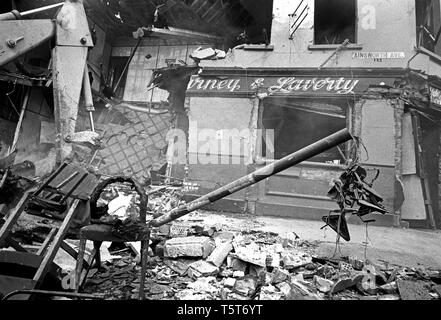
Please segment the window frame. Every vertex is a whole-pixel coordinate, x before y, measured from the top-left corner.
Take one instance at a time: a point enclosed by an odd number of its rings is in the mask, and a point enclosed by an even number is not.
[[[441,37],[439,38],[437,43],[433,44],[433,49],[427,47],[424,42],[427,36],[428,36],[421,27],[425,21],[418,21],[426,17],[420,16],[418,10],[418,4],[419,0],[415,0],[416,37],[416,44],[417,48],[425,50],[435,55],[440,56],[441,54]],[[439,4],[432,4],[432,9],[431,13],[435,22],[434,28],[432,36],[436,37],[441,30],[441,0],[428,0],[431,2],[437,1]],[[429,29],[427,25],[423,26]],[[434,10],[438,7],[438,11]],[[436,21],[438,21],[438,25],[436,25]],[[431,30],[428,31],[432,32]]]
[[[312,50],[316,49],[317,50],[335,49],[341,46],[342,43],[334,44],[326,44],[316,43],[316,16],[317,0],[313,0],[314,11],[313,26],[314,24],[313,33],[313,45],[308,46],[309,49]],[[359,19],[358,12],[358,2],[357,0],[353,0],[354,2],[354,9],[355,13],[354,24],[354,42],[350,42],[346,47],[346,48],[351,49],[362,49],[362,46],[358,44],[358,23]]]
[[[349,140],[345,145],[344,153],[347,161],[339,164],[332,164],[324,162],[310,161],[304,161],[303,163],[309,166],[324,168],[344,168],[352,158],[351,151],[353,142]],[[258,136],[256,143],[256,152],[253,160],[257,163],[265,162],[267,164],[273,163],[279,159],[273,159],[263,155],[263,136]],[[354,125],[354,116],[356,101],[350,98],[346,98],[347,102],[346,111],[346,127],[351,133]],[[263,117],[265,106],[265,99],[259,101],[258,108],[257,128],[263,132],[266,129],[263,123]],[[323,100],[323,101],[331,104],[336,101],[341,101],[345,98],[339,97],[324,97],[313,96],[308,97],[317,101]],[[306,95],[301,97],[290,97],[290,100],[296,100],[308,98]],[[274,97],[273,99],[286,99],[286,97]]]

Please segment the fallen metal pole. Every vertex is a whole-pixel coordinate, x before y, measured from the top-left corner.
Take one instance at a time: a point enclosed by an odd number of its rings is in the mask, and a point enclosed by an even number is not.
[[[252,173],[226,185],[185,205],[179,207],[155,219],[150,221],[150,226],[158,227],[177,219],[191,212],[223,198],[236,192],[259,182],[286,169],[302,162],[352,139],[352,136],[346,128],[308,146],[285,157]]]
[[[47,296],[57,296],[70,298],[87,299],[93,299],[100,300],[104,299],[104,295],[98,295],[84,294],[68,292],[51,291],[41,290],[26,290],[22,289],[24,290],[17,290],[10,293],[9,293],[2,298],[2,300],[8,300],[12,297],[16,295],[27,294],[46,295]]]

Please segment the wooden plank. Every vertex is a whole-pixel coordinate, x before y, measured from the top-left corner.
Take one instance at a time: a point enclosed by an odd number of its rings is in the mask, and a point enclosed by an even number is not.
[[[27,250],[21,246],[19,242],[14,239],[10,237],[8,237],[7,241],[6,239],[7,244],[15,250],[19,252],[27,252]]]
[[[412,111],[412,118],[413,128],[415,139],[415,144],[417,155],[417,172],[421,179],[423,197],[427,215],[430,225],[434,229],[436,229],[436,223],[433,210],[430,192],[429,182],[427,178],[427,171],[425,165],[424,156],[422,146],[422,136],[420,119],[418,114]]]
[[[73,203],[68,212],[61,226],[56,235],[54,240],[47,253],[44,257],[42,262],[35,275],[33,278],[36,284],[36,289],[41,284],[57,252],[69,229],[71,224],[73,221],[75,216],[76,210],[81,200],[76,199]]]
[[[4,246],[4,244],[6,241],[13,226],[16,222],[26,206],[29,197],[29,193],[26,193],[21,199],[17,206],[16,206],[14,211],[10,214],[8,218],[1,228],[0,231],[0,248]]]
[[[47,236],[45,240],[41,246],[37,253],[37,255],[42,256],[46,251],[54,237],[57,230],[56,228],[52,228],[48,235]]]
[[[63,195],[70,191],[79,181],[84,173],[88,173],[85,169],[69,164],[49,183],[47,187],[58,194],[62,194]],[[91,194],[97,185],[98,185],[99,181],[93,174],[88,174],[88,175],[75,190],[71,195],[71,197],[76,198],[83,200],[88,200]],[[74,177],[67,183],[60,188],[57,188],[57,186],[64,182],[76,172],[80,173]]]

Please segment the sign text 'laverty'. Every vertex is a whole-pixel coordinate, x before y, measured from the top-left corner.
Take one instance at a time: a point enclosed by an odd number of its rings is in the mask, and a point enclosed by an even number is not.
[[[259,89],[262,90],[267,90],[269,94],[281,93],[304,92],[311,92],[332,93],[341,95],[352,94],[359,83],[359,80],[353,79],[348,79],[343,77],[335,78],[328,77],[324,78],[314,77],[315,78],[293,77],[275,77],[263,78],[251,77],[247,78],[243,77],[231,79],[207,79],[195,76],[191,78],[188,86],[188,90],[193,91],[229,92],[233,93],[238,92],[254,92]]]

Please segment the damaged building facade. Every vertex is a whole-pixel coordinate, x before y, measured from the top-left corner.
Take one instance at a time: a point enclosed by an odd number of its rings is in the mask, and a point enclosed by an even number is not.
[[[353,143],[347,143],[216,203],[216,208],[227,211],[310,219],[319,219],[335,206],[326,195],[331,181],[339,175],[348,161],[357,160],[368,169],[370,179],[375,180],[375,187],[384,197],[388,214],[374,216],[377,224],[395,226],[439,227],[439,106],[439,87],[441,71],[441,45],[438,41],[440,26],[440,1],[338,1],[302,0],[294,1],[274,0],[272,12],[265,12],[269,16],[273,15],[272,23],[266,26],[266,30],[271,30],[267,43],[246,43],[232,49],[223,60],[201,62],[202,72],[189,80],[185,103],[189,121],[187,163],[187,179],[199,182],[203,194],[255,170],[338,130],[347,127],[356,136],[361,137],[361,146],[358,150]]]
[[[144,180],[151,179],[152,170],[182,180],[197,183],[200,187],[189,198],[204,194],[258,169],[342,128],[349,128],[353,135],[361,138],[361,148],[350,142],[217,202],[213,207],[226,211],[311,219],[319,219],[336,206],[326,195],[332,180],[340,175],[350,160],[357,160],[369,170],[369,181],[376,178],[375,187],[384,197],[388,214],[375,217],[378,224],[392,226],[409,225],[439,228],[439,129],[441,45],[439,41],[440,7],[438,0],[425,1],[397,0],[388,2],[371,0],[349,1],[298,0],[244,1],[169,1],[163,3],[136,1],[84,2],[95,45],[87,54],[94,95],[94,121],[96,131],[101,135],[101,146],[92,150],[75,144],[73,158],[86,165],[91,165],[108,175],[123,173]],[[15,164],[29,163],[32,176],[44,176],[56,167],[56,125],[51,94],[50,45],[46,43],[25,56],[25,62],[12,65],[2,72],[1,159],[16,145]],[[209,61],[192,58],[195,49],[216,48],[227,52],[226,58]],[[176,82],[147,87],[157,69],[169,71]],[[75,131],[89,131],[89,116],[86,108],[79,108]],[[16,9],[23,10],[41,6],[38,1],[15,1]],[[185,133],[184,142],[171,133],[170,129],[180,129]],[[3,13],[13,9],[10,4],[4,4]],[[45,6],[56,1],[44,1]]]

